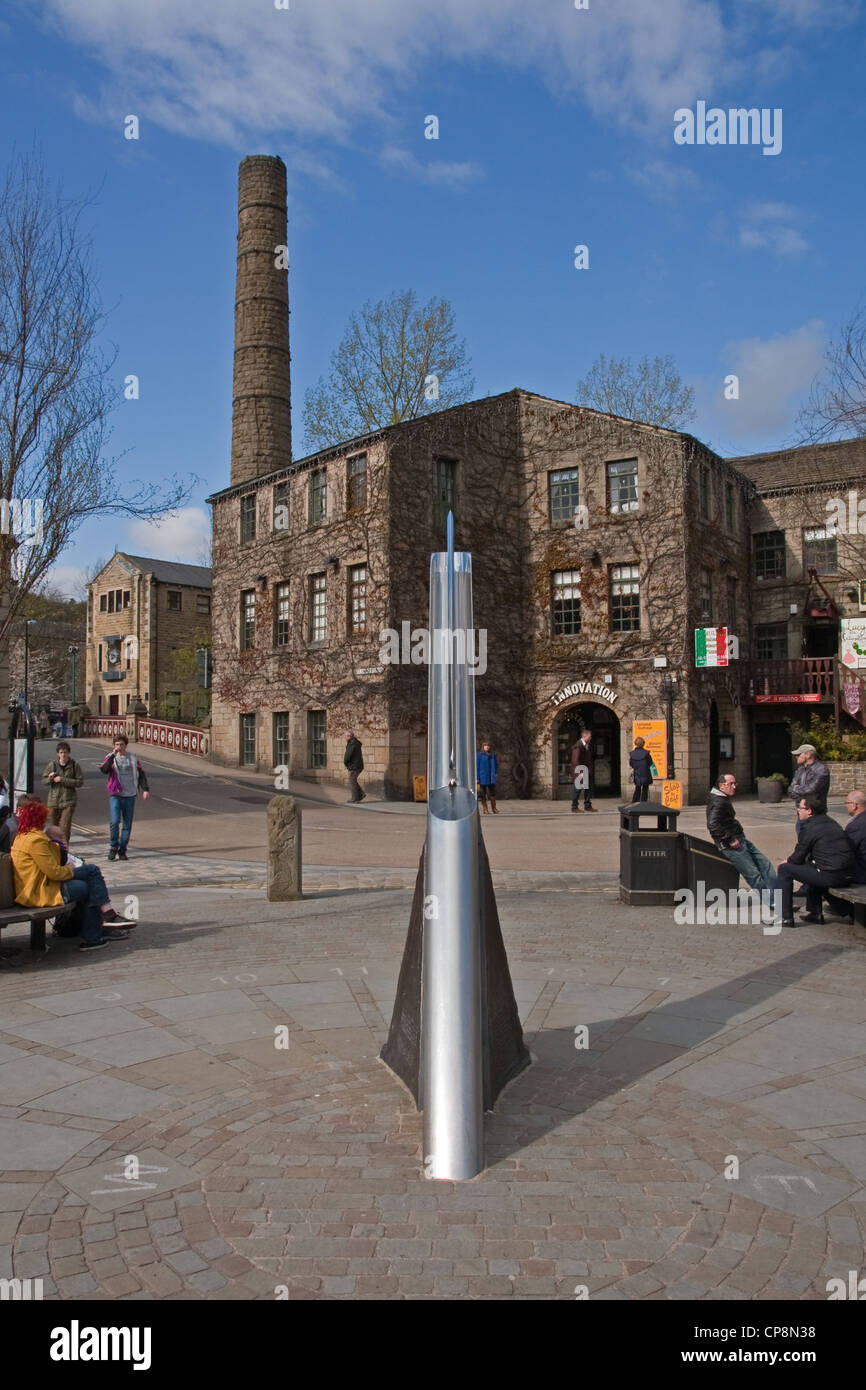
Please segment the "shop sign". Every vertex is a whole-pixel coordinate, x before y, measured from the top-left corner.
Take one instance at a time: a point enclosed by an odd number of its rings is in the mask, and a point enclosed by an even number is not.
[[[656,720],[645,719],[633,721],[633,739],[640,737],[644,738],[646,750],[650,753],[652,761],[652,774],[655,780],[664,780],[667,774],[666,756],[667,752],[667,736],[666,723],[664,719]]]
[[[551,697],[551,702],[555,707],[567,699],[577,695],[584,695],[601,699],[613,706],[619,694],[613,691],[612,687],[606,683],[583,681],[577,681],[564,686],[556,694]]]

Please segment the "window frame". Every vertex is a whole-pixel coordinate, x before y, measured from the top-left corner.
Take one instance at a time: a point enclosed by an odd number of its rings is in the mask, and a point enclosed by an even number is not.
[[[314,526],[324,525],[327,521],[327,467],[321,466],[310,470],[308,481],[308,526]],[[317,504],[320,514],[316,516]]]
[[[368,568],[365,561],[347,567],[347,631],[350,636],[362,636],[367,634],[367,574]],[[363,577],[357,578],[357,571],[363,571]],[[359,613],[361,617],[360,623],[356,622],[356,617]]]
[[[239,759],[241,767],[256,767],[257,761],[256,717],[255,713],[246,712],[239,715]],[[251,745],[253,755],[251,760],[246,758],[246,748]],[[246,733],[249,728],[252,732],[252,741],[247,740]]]
[[[622,459],[606,460],[605,467],[607,511],[610,516],[624,516],[640,511],[639,461],[636,456]],[[623,501],[620,496],[614,499],[614,481],[620,479],[633,479],[633,496]],[[621,485],[617,482],[615,491],[622,492]]]
[[[434,455],[432,462],[432,474],[433,530],[436,535],[444,534],[447,528],[447,517],[449,510],[453,513],[456,524],[458,491],[457,484],[457,470],[459,460],[448,455]]]
[[[257,492],[249,492],[241,495],[239,517],[239,541],[242,546],[251,544],[256,540],[257,526]]]
[[[755,652],[755,659],[763,661],[788,659],[788,623],[784,622],[756,624],[754,630]],[[761,653],[761,641],[772,642],[781,640],[782,652]],[[766,636],[769,629],[776,629],[771,638]]]
[[[786,578],[786,563],[787,555],[786,532],[778,527],[771,530],[753,533],[752,562],[754,580],[760,583]],[[769,556],[776,556],[776,562],[771,573],[767,572],[767,561]],[[767,544],[759,544],[771,537],[782,538],[771,546]],[[764,573],[760,572],[761,568],[759,561],[763,562]]]
[[[367,509],[368,483],[368,457],[366,451],[347,457],[346,464],[346,508],[347,514],[362,512]]]
[[[622,634],[641,632],[641,612],[640,569],[639,562],[628,562],[609,566],[609,629],[611,633]],[[627,612],[636,617],[636,622],[625,622]],[[627,586],[619,593],[615,592],[616,585]],[[617,572],[626,571],[632,572],[627,575]]]
[[[239,616],[240,620],[239,637],[239,650],[242,652],[254,650],[256,634],[256,590],[253,588],[240,591],[239,600]]]
[[[307,749],[308,769],[313,770],[321,770],[327,768],[327,716],[325,710],[307,710]],[[314,718],[321,717],[321,738],[314,738]],[[320,751],[320,760],[314,755],[318,747]]]
[[[802,545],[803,567],[804,575],[810,569],[814,569],[816,573],[834,576],[839,574],[838,543],[838,536],[834,527],[826,524],[815,527],[804,527],[802,533]],[[816,544],[825,552],[832,546],[832,567],[819,563],[810,562],[807,547],[811,546],[815,548]],[[829,558],[825,553],[824,558]]]
[[[580,490],[579,467],[573,467],[548,470],[548,519],[551,526],[573,525],[575,515],[580,505]],[[563,495],[568,497],[568,502],[563,506]]]
[[[283,580],[274,584],[273,603],[273,641],[272,645],[276,648],[288,647],[290,643],[290,622],[291,618],[290,597],[290,581]],[[284,613],[281,611],[284,603],[285,609]],[[284,634],[281,638],[284,627]]]
[[[714,578],[713,571],[703,565],[700,570],[701,580],[701,588],[699,592],[700,607],[699,614],[700,621],[710,626],[713,624],[714,589]]]
[[[183,611],[182,598],[183,597],[182,590],[172,589],[166,589],[166,608],[168,612],[179,613]],[[177,599],[176,605],[171,601],[175,598]]]
[[[275,766],[284,766],[288,767],[290,759],[290,717],[288,711],[275,711],[273,715],[272,732],[272,746]],[[278,731],[278,720],[285,720],[285,757],[281,756],[282,750],[280,746],[281,740]]]
[[[327,574],[323,571],[310,574],[308,578],[308,646],[324,646],[327,641]],[[322,636],[315,635],[319,626],[321,627]],[[320,596],[321,602],[316,602]]]
[[[582,628],[582,610],[581,571],[578,569],[553,571],[551,575],[551,630],[553,637],[574,637],[580,635]],[[565,618],[565,603],[570,604],[570,621],[572,625],[566,631]],[[557,598],[558,592],[576,588],[578,593]],[[561,575],[562,583],[556,583]]]

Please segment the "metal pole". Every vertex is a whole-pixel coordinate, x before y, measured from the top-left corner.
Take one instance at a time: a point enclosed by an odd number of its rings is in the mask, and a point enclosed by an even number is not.
[[[425,927],[423,937],[421,1025],[421,1099],[424,1115],[424,1175],[437,1179],[464,1180],[476,1176],[484,1167],[480,911],[478,895],[478,818],[474,776],[475,744],[474,690],[468,662],[472,629],[471,556],[453,551],[453,520],[449,514],[448,549],[431,557],[427,831],[425,861]]]
[[[27,707],[28,703],[28,687],[29,665],[29,620],[25,620],[25,641],[24,664],[24,706]]]

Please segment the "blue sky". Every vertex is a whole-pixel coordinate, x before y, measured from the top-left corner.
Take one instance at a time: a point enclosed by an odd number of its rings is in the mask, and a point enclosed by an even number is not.
[[[45,0],[38,8],[13,0],[0,24],[0,84],[6,156],[39,143],[48,174],[70,193],[98,192],[88,216],[118,380],[136,373],[142,394],[116,410],[109,453],[116,456],[119,491],[141,476],[198,475],[189,510],[153,529],[118,518],[85,524],[55,574],[69,592],[83,567],[120,549],[201,563],[210,520],[203,498],[229,482],[236,165],[248,153],[282,154],[288,167],[294,451],[303,455],[303,392],[323,374],[352,309],[403,288],[450,299],[471,356],[478,397],[520,386],[569,401],[596,356],[672,355],[699,402],[693,431],[724,455],[795,443],[797,409],[821,365],[823,351],[866,292],[864,150],[866,26],[860,0],[749,0],[733,5],[694,0],[591,0],[584,11],[563,0],[294,0],[286,11],[265,0]],[[675,144],[674,111],[700,102],[712,106],[782,109],[782,150],[765,156],[760,146]],[[740,376],[740,399],[726,402],[722,383],[729,372]],[[127,114],[139,116],[140,139],[123,139]],[[574,269],[575,245],[589,246],[589,270]],[[425,116],[439,117],[439,140],[424,139]]]

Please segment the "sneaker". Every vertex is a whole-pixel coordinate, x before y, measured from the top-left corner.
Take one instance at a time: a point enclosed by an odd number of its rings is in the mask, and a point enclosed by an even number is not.
[[[590,813],[597,813],[597,808],[590,806],[586,807],[585,806],[585,810]]]
[[[571,809],[572,813],[582,812],[582,808],[579,806],[573,806]]]
[[[823,913],[814,914],[808,911],[800,912],[800,918],[801,922],[819,924],[824,925],[824,918]]]
[[[130,931],[110,927],[104,931],[104,942],[127,940]]]
[[[782,928],[796,928],[800,926],[800,923],[796,922],[790,918],[789,920],[782,920],[780,924]]]
[[[79,946],[79,951],[88,952],[105,948],[110,944],[108,938],[104,937],[101,941],[95,942],[82,942]]]
[[[107,857],[109,861],[114,861],[117,857],[117,849],[111,848],[108,853]]]
[[[119,860],[126,861],[128,860],[128,856],[125,850],[119,850],[117,857]]]
[[[103,913],[103,923],[132,929],[138,924],[134,921],[131,921],[124,918],[112,908],[108,913]]]

